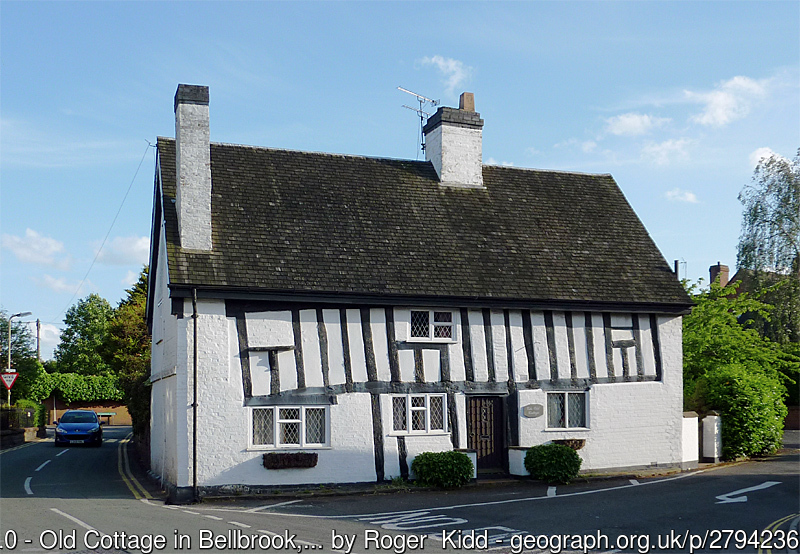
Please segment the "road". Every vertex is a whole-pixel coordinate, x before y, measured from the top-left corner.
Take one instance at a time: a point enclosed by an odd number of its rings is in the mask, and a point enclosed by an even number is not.
[[[0,546],[4,552],[249,552],[269,551],[381,553],[477,551],[508,552],[760,552],[756,539],[774,536],[772,547],[788,536],[790,548],[760,548],[761,552],[799,552],[796,539],[800,517],[800,459],[796,435],[792,435],[781,457],[655,478],[595,480],[555,488],[531,481],[515,481],[470,487],[457,491],[414,491],[406,493],[284,497],[211,501],[189,506],[166,506],[157,488],[126,458],[128,427],[105,427],[105,442],[101,448],[55,447],[51,439],[0,453]]]

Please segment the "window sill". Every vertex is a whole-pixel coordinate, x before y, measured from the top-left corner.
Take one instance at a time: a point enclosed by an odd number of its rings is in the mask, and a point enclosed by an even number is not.
[[[398,437],[429,437],[446,436],[450,436],[451,433],[448,431],[438,431],[424,432],[405,432],[393,431],[389,433],[389,436]]]
[[[311,445],[301,446],[297,445],[277,446],[279,447],[271,446],[267,446],[249,445],[246,450],[248,452],[287,452],[301,450],[332,450],[334,447],[321,445]]]
[[[581,427],[572,427],[568,428],[546,428],[542,431],[554,433],[557,432],[587,432],[591,431],[591,428]]]

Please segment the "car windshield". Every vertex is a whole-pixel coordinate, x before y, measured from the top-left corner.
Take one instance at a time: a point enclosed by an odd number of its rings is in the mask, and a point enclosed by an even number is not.
[[[91,423],[96,422],[96,417],[94,413],[68,413],[64,414],[60,420],[61,423]]]

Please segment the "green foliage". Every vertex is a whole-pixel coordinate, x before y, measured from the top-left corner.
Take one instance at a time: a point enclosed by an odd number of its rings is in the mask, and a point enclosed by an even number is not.
[[[28,325],[16,318],[12,320],[11,331],[11,340],[12,368],[16,368],[19,361],[26,358],[35,358],[36,353],[33,336]],[[6,370],[8,362],[8,319],[9,315],[5,310],[0,310],[0,352],[2,352],[2,359],[0,359],[0,367]]]
[[[145,436],[149,430],[150,412],[150,336],[147,329],[145,312],[148,276],[148,268],[144,267],[136,284],[126,292],[126,298],[122,300],[109,322],[107,336],[103,348],[104,358],[107,364],[119,378],[120,386],[124,392],[125,401],[132,420],[134,433],[139,436]]]
[[[763,337],[754,329],[741,325],[738,320],[743,314],[756,313],[768,318],[771,307],[750,295],[745,293],[737,295],[738,282],[722,287],[717,283],[712,283],[708,289],[696,293],[696,286],[687,287],[696,304],[691,313],[683,318],[684,382],[684,398],[691,398],[697,379],[724,365],[737,364],[754,373],[762,373],[781,381],[790,382],[800,369],[800,361],[777,344]]]
[[[74,373],[86,375],[100,375],[109,374],[111,370],[101,354],[108,334],[109,322],[113,314],[113,310],[108,301],[95,294],[91,294],[68,310],[64,318],[65,327],[61,335],[61,341],[55,351],[58,371],[62,373]]]
[[[760,372],[755,372],[739,364],[730,364],[712,370],[698,380],[693,396],[690,402],[697,411],[704,412],[715,410],[722,415],[722,454],[725,459],[771,454],[781,446],[784,419],[787,413],[783,400],[785,389],[777,379]]]
[[[471,480],[474,470],[472,462],[466,454],[449,450],[448,452],[425,452],[416,456],[412,462],[411,467],[416,476],[417,481],[422,485],[446,488],[461,487]]]
[[[566,484],[572,481],[578,474],[581,466],[582,460],[575,450],[563,445],[550,443],[532,447],[527,451],[524,461],[525,468],[535,478],[554,484]]]
[[[43,371],[43,365],[34,357],[21,358],[16,364],[15,367],[19,375],[12,389],[12,398],[21,399],[25,399],[30,398],[30,394],[31,388],[38,377]]]
[[[755,170],[751,183],[745,186],[738,197],[743,205],[742,228],[738,246],[737,266],[751,271],[757,289],[772,284],[778,279],[788,281],[787,286],[772,293],[768,301],[775,306],[770,322],[763,326],[763,333],[772,340],[781,343],[800,342],[800,149],[793,161],[776,155],[762,159]]]
[[[82,375],[74,373],[58,373],[48,374],[42,371],[31,387],[29,397],[35,401],[40,402],[49,397],[54,391],[66,402],[80,401],[115,400],[123,400],[123,393],[119,386],[119,379],[113,375]]]

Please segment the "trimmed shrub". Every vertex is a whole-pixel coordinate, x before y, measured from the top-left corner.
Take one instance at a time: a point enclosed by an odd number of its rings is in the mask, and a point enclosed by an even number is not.
[[[577,476],[581,466],[582,460],[575,450],[565,445],[551,443],[532,447],[527,451],[524,462],[525,468],[535,478],[554,484],[566,484],[570,482]]]
[[[446,452],[425,452],[416,456],[412,462],[411,467],[416,476],[417,481],[422,485],[446,488],[460,487],[469,482],[473,475],[473,465],[469,457],[464,453],[452,451]]]
[[[744,457],[766,455],[774,452],[782,445],[783,422],[788,410],[784,403],[785,388],[777,379],[763,373],[751,371],[739,364],[731,364],[711,371],[698,379],[692,400],[700,413],[712,410],[718,411],[722,418],[722,457],[729,460]]]

